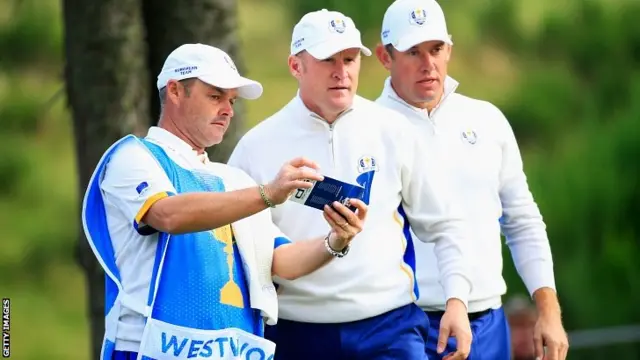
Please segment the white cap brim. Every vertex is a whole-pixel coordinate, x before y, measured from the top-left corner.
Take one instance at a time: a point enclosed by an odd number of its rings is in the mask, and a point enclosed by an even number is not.
[[[419,31],[417,31],[409,35],[403,37],[399,40],[397,44],[393,44],[396,49],[401,52],[404,52],[408,50],[412,47],[424,42],[433,41],[441,41],[452,46],[453,44],[448,34]]]
[[[227,77],[227,78],[214,75],[201,75],[197,78],[208,84],[225,90],[232,89],[237,89],[240,97],[251,100],[257,99],[262,95],[263,87],[259,82],[240,76]]]
[[[356,48],[360,49],[362,53],[366,56],[370,56],[372,54],[371,50],[364,46],[359,39],[355,39],[351,41],[325,41],[318,44],[310,47],[305,50],[315,58],[321,60],[327,59],[336,54],[342,51],[349,49]]]

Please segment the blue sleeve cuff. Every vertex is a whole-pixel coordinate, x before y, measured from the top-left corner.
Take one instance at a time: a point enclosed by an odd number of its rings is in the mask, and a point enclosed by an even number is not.
[[[292,242],[290,240],[284,237],[276,237],[274,240],[274,250],[278,248],[279,246],[289,244]]]

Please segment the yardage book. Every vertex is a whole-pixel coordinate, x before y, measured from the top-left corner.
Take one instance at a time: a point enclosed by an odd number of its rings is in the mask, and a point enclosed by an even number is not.
[[[297,189],[289,199],[291,201],[315,208],[320,210],[324,210],[324,205],[330,204],[337,201],[354,211],[357,209],[348,203],[348,199],[359,199],[364,201],[365,189],[363,186],[346,183],[339,180],[324,176],[324,181],[306,180],[314,185],[307,189]]]

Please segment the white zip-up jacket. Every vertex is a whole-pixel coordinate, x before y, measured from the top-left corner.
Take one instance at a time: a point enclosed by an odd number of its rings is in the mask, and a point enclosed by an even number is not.
[[[382,93],[376,102],[403,114],[419,128],[423,142],[427,145],[429,153],[438,154],[447,166],[449,182],[466,214],[473,235],[471,239],[474,254],[472,277],[473,288],[469,302],[468,312],[478,312],[501,306],[501,296],[506,293],[506,285],[502,275],[501,230],[505,235],[517,270],[531,294],[541,287],[555,288],[552,257],[544,222],[528,186],[519,149],[512,128],[500,110],[491,103],[470,98],[454,92],[459,84],[449,76],[445,82],[445,93],[438,107],[431,112],[411,106],[398,96],[387,79]],[[416,244],[417,278],[421,296],[417,304],[426,310],[444,310],[445,297],[434,273],[434,251],[432,244]]]
[[[252,129],[240,140],[229,161],[230,165],[243,169],[259,183],[265,184],[273,180],[283,163],[302,155],[318,163],[322,174],[354,184],[359,174],[375,169],[370,194],[369,210],[363,231],[353,240],[351,249],[347,256],[333,261],[311,274],[293,281],[277,279],[280,317],[288,320],[317,323],[336,323],[354,321],[372,317],[414,302],[417,298],[412,240],[408,230],[408,221],[419,240],[434,243],[434,276],[440,275],[446,298],[457,298],[466,303],[470,290],[466,230],[462,217],[451,208],[444,181],[439,180],[439,171],[433,166],[413,128],[403,116],[363,98],[356,96],[352,107],[344,113],[331,125],[308,109],[298,95],[281,110]],[[307,239],[326,235],[330,229],[319,210],[288,201],[272,210],[273,222],[291,239]]]

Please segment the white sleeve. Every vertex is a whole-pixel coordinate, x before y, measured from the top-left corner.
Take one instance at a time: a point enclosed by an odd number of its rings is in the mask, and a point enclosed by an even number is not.
[[[239,140],[234,149],[227,163],[230,166],[242,170],[246,174],[253,178],[251,174],[251,170],[250,163],[246,154],[246,147],[244,137]]]
[[[471,291],[468,230],[462,214],[443,175],[445,170],[440,164],[437,156],[432,156],[423,145],[419,137],[405,133],[402,140],[395,143],[399,146],[404,145],[403,150],[399,155],[403,160],[402,165],[402,204],[412,229],[418,239],[424,242],[433,242],[435,246],[435,252],[440,273],[440,282],[443,287],[446,299],[456,298],[463,301],[466,305]]]
[[[133,227],[141,235],[152,235],[156,230],[142,223],[142,219],[152,205],[161,199],[176,193],[175,189],[164,171],[150,152],[141,143],[130,141],[121,145],[112,156],[106,168],[104,177],[101,183],[101,188],[105,202],[109,202],[121,211],[126,218],[130,220]]]
[[[500,220],[502,231],[506,239],[506,243],[509,247],[516,268],[531,295],[540,288],[545,287],[555,289],[555,283],[552,256],[545,225],[538,207],[529,189],[518,144],[512,129],[504,115],[496,108],[502,130],[501,134],[504,140],[502,147],[502,165],[500,175],[500,185],[499,194],[503,210],[502,216]]]

